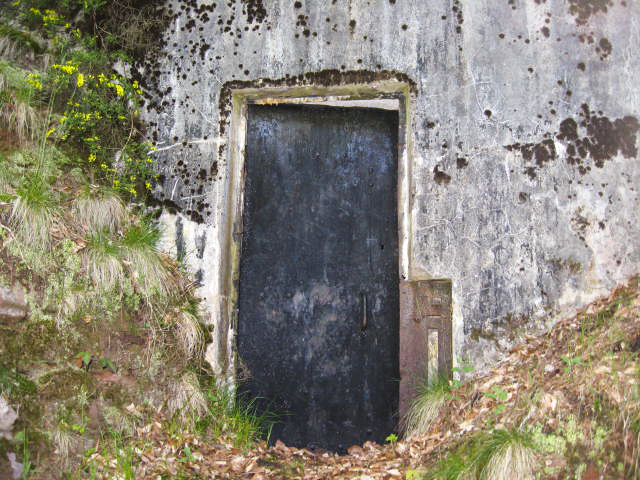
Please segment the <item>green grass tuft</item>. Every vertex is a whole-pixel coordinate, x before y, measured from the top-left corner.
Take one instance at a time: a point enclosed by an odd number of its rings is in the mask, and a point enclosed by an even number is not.
[[[21,186],[17,191],[11,215],[10,223],[16,237],[20,242],[30,248],[48,251],[51,247],[51,240],[50,231],[53,224],[59,215],[55,195],[51,187],[40,172],[36,171],[25,178]]]
[[[124,256],[129,265],[133,279],[145,297],[159,296],[163,297],[170,296],[176,292],[177,287],[172,274],[165,264],[162,253],[155,247],[161,235],[157,228],[149,220],[144,220],[133,226],[126,232],[122,241],[122,245]]]
[[[192,372],[186,372],[179,380],[174,383],[172,390],[173,394],[168,401],[168,408],[171,415],[178,418],[184,423],[195,425],[199,418],[205,416],[208,411],[208,403],[200,387],[197,376]]]
[[[44,49],[37,40],[36,40],[29,34],[5,24],[0,24],[0,55],[11,58],[20,51],[29,50],[35,54],[39,54],[44,53]]]
[[[538,457],[531,434],[515,429],[510,430],[500,429],[489,433],[480,433],[441,460],[435,469],[429,473],[428,478],[443,480],[533,480],[538,469]]]
[[[427,434],[440,413],[446,402],[451,396],[451,387],[448,379],[443,377],[439,377],[431,384],[426,382],[419,386],[417,393],[411,403],[408,411],[401,421],[401,429],[406,439],[414,436]]]
[[[87,272],[95,287],[102,291],[110,291],[120,287],[124,283],[126,276],[125,269],[122,262],[122,255],[119,246],[108,232],[100,231],[89,236],[87,247],[84,252],[84,260]]]

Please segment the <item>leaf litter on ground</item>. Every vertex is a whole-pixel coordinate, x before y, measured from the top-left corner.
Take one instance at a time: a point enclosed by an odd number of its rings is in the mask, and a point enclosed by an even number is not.
[[[231,431],[214,439],[195,433],[169,433],[163,413],[153,412],[153,421],[138,428],[132,439],[135,475],[136,479],[154,479],[180,475],[184,478],[302,479],[368,479],[428,478],[427,472],[469,438],[479,433],[508,428],[531,429],[536,428],[548,435],[564,435],[568,419],[577,418],[582,432],[592,431],[596,421],[607,421],[602,405],[610,409],[609,449],[616,449],[614,462],[603,462],[587,452],[580,458],[561,450],[540,452],[540,468],[546,472],[541,478],[563,478],[577,468],[585,478],[638,478],[638,435],[628,431],[619,416],[621,411],[627,422],[635,420],[640,426],[640,397],[638,390],[640,367],[640,302],[637,277],[628,286],[618,288],[608,297],[597,300],[569,318],[560,321],[548,332],[540,336],[526,336],[526,341],[512,348],[507,357],[490,371],[456,387],[447,401],[439,418],[426,434],[383,445],[370,442],[350,447],[345,455],[288,446],[279,440],[271,447],[262,440],[245,449],[235,447]],[[96,478],[112,478],[119,468],[111,453],[99,453],[99,448],[85,461],[96,469]]]

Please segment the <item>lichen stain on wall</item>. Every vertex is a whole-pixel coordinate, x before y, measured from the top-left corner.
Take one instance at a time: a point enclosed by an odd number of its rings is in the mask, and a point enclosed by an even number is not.
[[[571,165],[577,165],[579,173],[583,175],[592,169],[589,165],[582,165],[587,159],[591,160],[596,167],[603,168],[606,161],[613,160],[619,155],[625,158],[635,158],[638,152],[636,145],[636,134],[640,128],[640,124],[635,116],[626,116],[612,121],[607,117],[590,109],[587,104],[583,104],[579,115],[583,118],[578,123],[572,116],[561,121],[559,125],[559,131],[554,134],[548,132],[543,134],[544,140],[537,143],[530,143],[524,144],[516,143],[504,146],[508,151],[519,151],[527,164],[534,160],[535,165],[525,167],[524,172],[532,178],[536,177],[536,167],[543,167],[545,163],[556,160],[557,154],[554,138],[564,143],[563,148],[566,153],[566,162]]]
[[[184,250],[193,271],[202,271],[202,294],[210,304],[210,322],[220,327],[222,286],[218,270],[223,261],[230,166],[229,94],[234,88],[361,83],[391,78],[412,84],[410,122],[412,170],[412,265],[425,276],[453,279],[454,293],[455,352],[458,358],[470,357],[479,371],[496,360],[525,332],[539,329],[601,295],[640,270],[640,249],[638,139],[640,57],[634,51],[640,43],[640,5],[636,2],[597,0],[500,0],[402,0],[312,0],[170,1],[163,7],[170,24],[163,38],[163,54],[142,59],[132,67],[150,92],[144,117],[158,149],[162,178],[154,194],[167,208],[164,218],[174,232],[178,216],[184,231],[206,236],[204,251],[198,255],[195,235],[183,234]]]

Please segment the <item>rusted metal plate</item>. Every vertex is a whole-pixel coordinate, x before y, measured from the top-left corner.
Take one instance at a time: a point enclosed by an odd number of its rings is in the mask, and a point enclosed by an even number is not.
[[[435,380],[429,377],[429,369],[433,378],[433,370],[429,365],[434,365],[437,356],[437,371],[439,376],[451,376],[452,368],[452,322],[451,315],[452,281],[438,279],[412,282],[401,282],[400,289],[400,416],[405,413],[412,398],[420,385]],[[434,348],[434,338],[437,338],[437,348]],[[433,347],[429,349],[429,338]]]

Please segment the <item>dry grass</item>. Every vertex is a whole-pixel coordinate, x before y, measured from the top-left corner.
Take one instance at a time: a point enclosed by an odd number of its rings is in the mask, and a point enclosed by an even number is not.
[[[175,277],[163,255],[156,247],[160,234],[153,224],[144,221],[131,226],[124,236],[122,243],[123,255],[130,268],[132,280],[140,292],[148,299],[152,297],[160,298],[173,295],[180,289]]]
[[[91,279],[94,285],[102,291],[110,291],[122,285],[126,278],[125,270],[122,262],[122,258],[118,248],[111,237],[105,233],[101,232],[90,236],[88,245],[83,254],[83,259],[87,273]]]
[[[19,143],[23,144],[28,141],[32,141],[41,128],[41,122],[37,110],[26,102],[10,96],[6,101],[0,103],[0,120],[5,128],[16,135]]]
[[[34,178],[25,188],[18,190],[17,197],[14,202],[10,220],[11,226],[18,240],[28,247],[40,250],[49,250],[51,246],[50,230],[58,216],[53,199],[53,194],[49,186],[41,178]]]
[[[197,318],[189,312],[183,311],[179,313],[176,323],[175,331],[178,342],[183,352],[187,358],[191,359],[201,357],[204,351],[205,337],[201,326]]]
[[[51,433],[53,444],[55,445],[57,454],[62,460],[65,465],[69,465],[70,454],[77,449],[80,442],[77,434],[71,431],[65,426],[58,426]]]
[[[111,190],[102,188],[95,186],[90,186],[78,195],[73,202],[73,209],[76,219],[87,232],[96,232],[107,231],[114,232],[120,230],[123,226],[127,219],[127,210],[125,205],[119,196]]]
[[[204,415],[208,412],[208,404],[200,387],[196,375],[192,372],[187,372],[173,385],[172,390],[173,394],[168,401],[168,408],[171,415],[179,417],[181,421],[192,424],[200,417]]]
[[[420,387],[418,393],[411,403],[408,412],[401,421],[401,428],[406,438],[427,434],[437,419],[445,404],[450,397],[450,387],[447,378],[439,378],[431,385],[426,384]]]
[[[42,117],[32,103],[33,99],[25,80],[25,72],[10,66],[3,62],[0,65],[0,123],[8,130],[15,135],[20,144],[24,144],[28,141],[33,141],[37,134],[41,133],[43,128]]]
[[[527,443],[526,438],[520,434],[506,433],[502,435],[505,439],[494,440],[495,444],[488,461],[481,475],[482,480],[533,480],[538,467],[537,456],[536,451]]]

